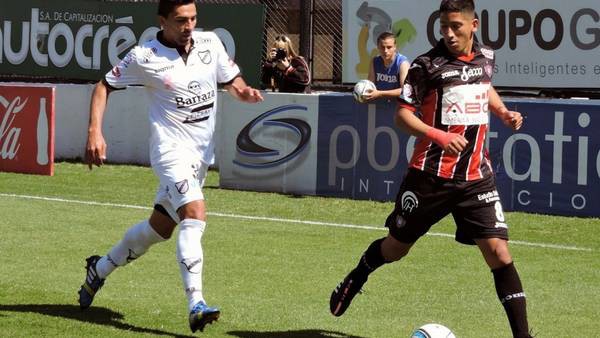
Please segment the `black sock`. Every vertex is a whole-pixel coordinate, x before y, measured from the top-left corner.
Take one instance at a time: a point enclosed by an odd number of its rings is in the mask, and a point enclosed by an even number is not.
[[[381,244],[385,238],[381,238],[371,243],[360,259],[357,267],[352,271],[362,277],[367,278],[369,274],[386,263],[381,253]]]
[[[518,273],[512,262],[509,264],[500,268],[492,270],[494,278],[497,294],[504,308],[509,320],[512,332],[514,337],[530,337],[528,327],[526,308],[526,300]]]

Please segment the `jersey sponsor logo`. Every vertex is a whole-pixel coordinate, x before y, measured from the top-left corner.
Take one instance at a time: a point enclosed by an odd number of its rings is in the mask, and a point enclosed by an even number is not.
[[[153,71],[157,74],[162,73],[173,69],[176,67],[173,65],[169,65],[155,70]]]
[[[197,94],[201,92],[201,86],[199,82],[195,81],[191,81],[188,85],[188,91],[193,92],[191,93]]]
[[[179,96],[175,98],[175,103],[177,104],[177,108],[184,108],[194,106],[200,104],[204,104],[210,101],[213,101],[215,97],[215,90],[210,91],[205,93],[200,93],[192,97],[179,97]],[[188,88],[191,92],[190,86],[195,89],[195,85],[190,84]]]
[[[490,84],[468,84],[444,88],[442,100],[441,119],[442,124],[447,125],[479,125],[488,123],[489,115],[488,92]]]
[[[506,223],[500,222],[496,222],[495,224],[495,228],[501,228],[508,229],[508,225]]]
[[[177,190],[180,194],[184,194],[188,192],[189,190],[189,184],[187,179],[182,180],[184,181],[177,182],[176,181],[175,186]]]
[[[212,62],[212,58],[211,54],[209,50],[204,50],[206,51],[198,51],[198,57],[200,58],[201,62],[205,64],[209,64]]]
[[[469,81],[472,77],[481,76],[483,75],[483,70],[481,67],[473,68],[469,68],[469,66],[464,66],[462,70],[461,80],[465,82]]]
[[[490,49],[485,48],[481,48],[481,52],[484,56],[485,57],[489,59],[493,59],[494,57],[494,51]]]
[[[411,191],[405,191],[402,195],[401,199],[402,209],[406,214],[410,214],[415,209],[418,207],[419,202],[416,195]]]
[[[486,203],[490,203],[492,202],[499,201],[500,199],[499,195],[496,189],[493,191],[481,194],[477,194],[479,195],[477,197],[479,201],[485,200]]]
[[[453,70],[448,72],[442,73],[441,78],[444,79],[451,77],[459,76],[460,74],[461,73],[457,70]]]
[[[487,76],[491,78],[493,74],[493,66],[490,64],[486,64],[484,67],[485,72]]]
[[[268,111],[260,115],[245,125],[238,135],[236,141],[238,159],[233,160],[233,163],[241,167],[258,169],[274,167],[287,162],[298,156],[308,146],[311,136],[311,126],[305,121],[300,119],[288,117],[284,117],[276,119],[267,119],[271,116],[295,110],[307,111],[307,107],[300,105],[285,105]],[[273,126],[292,131],[298,136],[297,144],[293,150],[287,154],[282,156],[278,150],[274,149],[258,144],[251,136],[258,136],[255,130],[259,130],[259,126]],[[287,135],[283,135],[286,140],[290,139]],[[276,156],[276,159],[271,159]]]
[[[377,76],[376,81],[386,82],[393,83],[397,83],[398,81],[398,79],[396,75],[390,75],[381,73],[377,73],[376,76]]]
[[[210,111],[211,113],[213,106],[214,108],[214,102],[209,103],[209,104],[193,109],[191,113],[183,122],[185,124],[195,123],[204,121],[210,118]]]

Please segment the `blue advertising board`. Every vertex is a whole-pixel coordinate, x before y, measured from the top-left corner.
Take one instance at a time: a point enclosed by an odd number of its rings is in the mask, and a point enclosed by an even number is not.
[[[520,111],[525,117],[525,122],[520,131],[514,133],[505,127],[496,119],[492,119],[490,139],[490,154],[496,170],[498,189],[506,210],[575,216],[600,216],[600,128],[600,101],[560,100],[505,100],[509,109]]]
[[[521,100],[505,100],[510,109],[520,111],[525,117],[524,127],[516,133],[505,127],[498,118],[491,117],[489,139],[489,152],[497,177],[498,188],[505,210],[574,216],[600,216],[600,134],[594,131],[600,129],[600,101],[556,100]],[[320,95],[319,106],[317,170],[317,181],[316,194],[321,195],[387,201],[393,201],[406,170],[416,138],[407,135],[394,126],[393,118],[396,105],[392,102],[379,102],[375,104],[357,104],[349,94]]]
[[[394,200],[399,184],[404,176],[414,143],[415,138],[407,135],[394,126],[393,118],[396,104],[384,101],[373,104],[357,104],[349,94],[320,95],[319,108],[319,123],[317,175],[317,194],[360,199]]]

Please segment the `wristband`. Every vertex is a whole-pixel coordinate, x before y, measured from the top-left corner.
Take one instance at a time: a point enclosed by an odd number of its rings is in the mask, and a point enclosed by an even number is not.
[[[433,127],[432,127],[425,133],[424,137],[435,143],[441,147],[444,148],[451,142],[452,138],[452,134],[438,129]]]

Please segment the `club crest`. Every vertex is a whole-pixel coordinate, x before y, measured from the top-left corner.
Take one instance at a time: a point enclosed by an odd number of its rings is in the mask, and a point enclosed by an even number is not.
[[[489,76],[487,77],[492,77],[493,73],[493,69],[492,65],[488,64],[487,63],[484,67],[485,73]]]
[[[187,179],[184,180],[176,183],[175,184],[177,190],[180,194],[184,194],[188,192],[189,188],[189,184]]]
[[[413,192],[409,191],[405,191],[402,196],[401,200],[402,204],[402,209],[406,214],[410,214],[415,209],[418,207],[418,200],[416,196]]]
[[[211,54],[209,50],[204,50],[206,51],[199,51],[198,54],[199,57],[203,64],[209,64],[212,62],[212,58]]]

